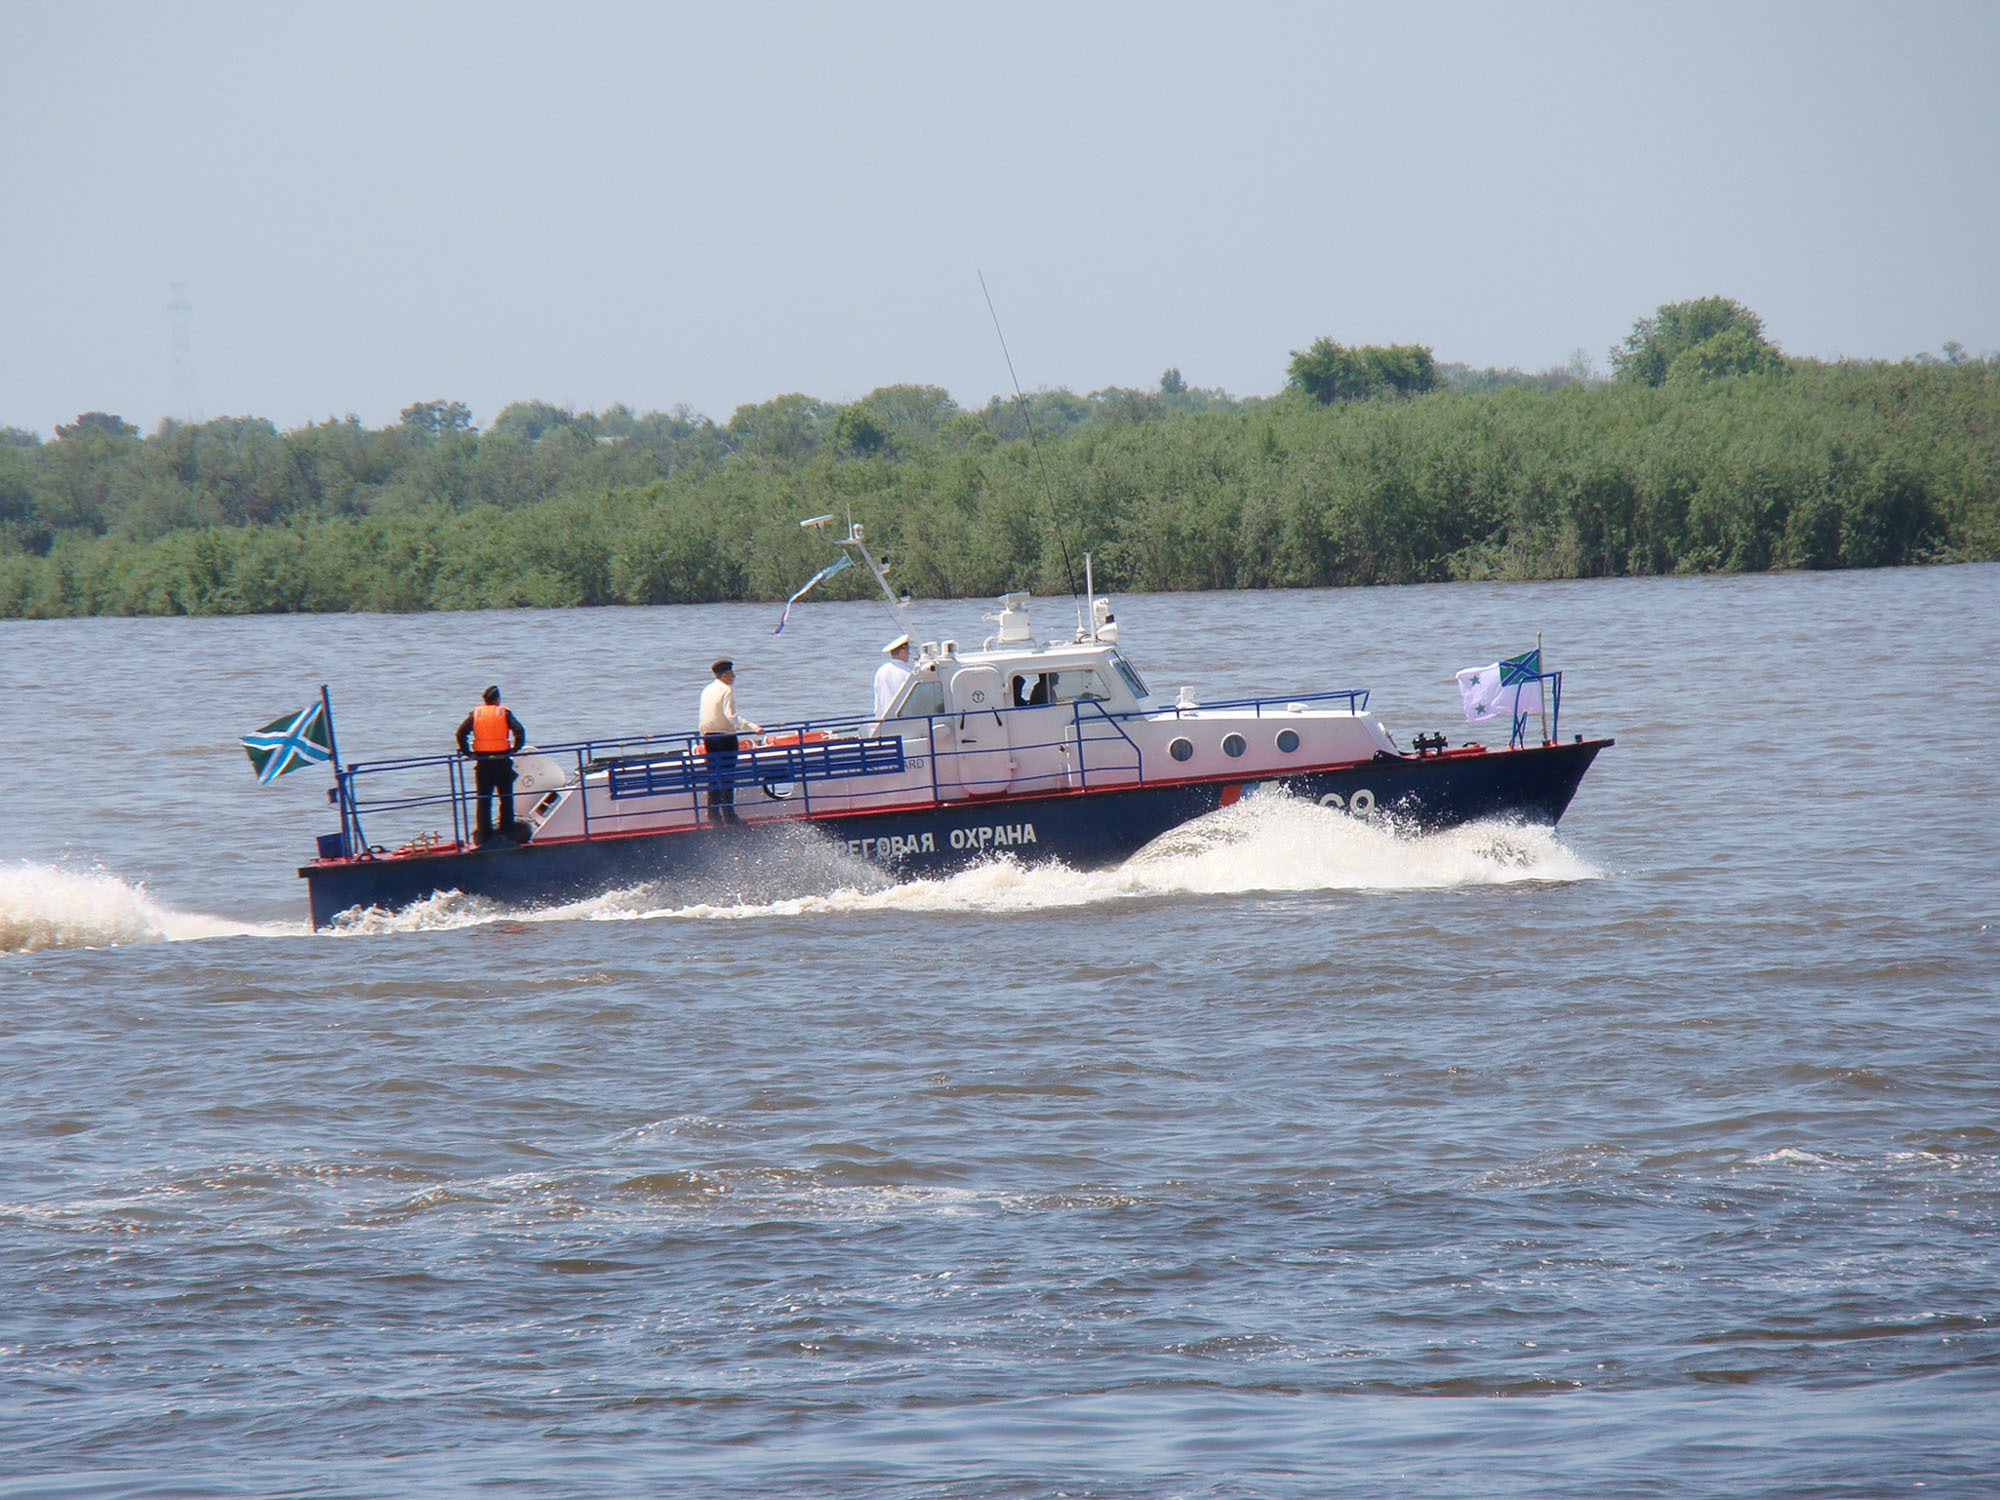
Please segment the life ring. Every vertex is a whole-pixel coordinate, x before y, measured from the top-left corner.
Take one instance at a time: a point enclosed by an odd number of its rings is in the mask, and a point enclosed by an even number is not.
[[[834,738],[829,731],[809,730],[787,731],[766,735],[756,742],[753,748],[760,749],[777,748],[820,743]],[[797,794],[797,783],[788,779],[774,780],[758,784],[765,795],[772,800],[785,801]]]

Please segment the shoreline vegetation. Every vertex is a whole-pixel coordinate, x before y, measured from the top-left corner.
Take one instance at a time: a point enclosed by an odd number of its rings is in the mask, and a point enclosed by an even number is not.
[[[85,413],[50,439],[0,426],[0,618],[542,607],[785,599],[829,557],[796,523],[807,514],[852,511],[912,595],[979,598],[1016,588],[1068,594],[1075,554],[1087,547],[1107,593],[1861,567],[2000,558],[2000,357],[1972,358],[1959,348],[1894,363],[1788,359],[1739,303],[1708,298],[1662,307],[1611,354],[1612,376],[1594,377],[1585,358],[1540,375],[1439,365],[1422,345],[1345,347],[1323,338],[1294,353],[1279,396],[1240,398],[1188,385],[1171,369],[1154,390],[1046,391],[966,410],[937,386],[890,385],[846,406],[795,394],[739,408],[724,425],[694,413],[578,412],[533,401],[506,406],[482,432],[462,403],[419,401],[392,428],[366,429],[352,416],[282,433],[259,417],[163,423],[146,437],[111,413]],[[822,597],[863,597],[852,575],[830,579]]]

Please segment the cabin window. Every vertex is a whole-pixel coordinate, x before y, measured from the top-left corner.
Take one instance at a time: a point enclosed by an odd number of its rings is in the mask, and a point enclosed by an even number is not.
[[[1038,706],[1050,703],[1056,673],[1016,673],[1012,678],[1011,701],[1014,706]]]
[[[1244,738],[1239,734],[1231,733],[1223,739],[1221,747],[1225,755],[1233,758],[1240,757],[1246,753],[1247,744]]]
[[[912,716],[924,716],[942,714],[944,710],[944,686],[934,679],[913,679],[898,706],[891,710],[891,717]]]
[[[1104,682],[1095,669],[1085,668],[1061,671],[1055,674],[1054,701],[1067,702],[1082,700],[1102,701],[1109,696]]]
[[[1083,701],[1103,701],[1109,697],[1104,680],[1094,668],[1075,668],[1064,670],[1016,673],[1011,675],[1010,702],[1017,707],[1035,706]]]
[[[1277,734],[1275,743],[1278,750],[1283,753],[1289,754],[1294,752],[1298,749],[1300,742],[1299,736],[1295,730],[1287,728],[1282,730]]]
[[[1194,752],[1194,748],[1190,740],[1184,737],[1177,737],[1169,742],[1168,751],[1171,757],[1178,762],[1185,762],[1191,759]]]
[[[1142,700],[1150,695],[1136,670],[1121,656],[1113,654],[1112,661],[1115,669],[1136,698]]]

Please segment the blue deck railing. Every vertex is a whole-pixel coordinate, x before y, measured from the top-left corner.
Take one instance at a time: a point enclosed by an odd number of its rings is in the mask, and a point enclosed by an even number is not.
[[[901,736],[870,739],[850,739],[762,746],[742,751],[731,761],[718,761],[677,751],[665,757],[615,762],[607,768],[608,793],[613,800],[724,787],[810,783],[858,776],[902,773],[907,764]]]

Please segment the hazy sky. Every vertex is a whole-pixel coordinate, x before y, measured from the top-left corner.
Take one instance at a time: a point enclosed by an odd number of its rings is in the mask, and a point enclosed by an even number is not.
[[[936,383],[970,406],[1011,388],[976,274],[984,271],[1024,386],[1153,385],[1166,367],[1239,395],[1276,392],[1290,352],[1323,333],[1343,342],[1424,342],[1446,361],[1545,368],[1584,348],[1596,361],[1658,303],[1717,292],[1747,302],[1788,352],[1899,358],[1957,339],[1979,354],[2000,347],[2000,3],[1559,5],[1031,3],[929,4],[120,4],[0,0],[0,422],[43,432],[87,409],[114,410],[149,431],[162,416],[264,415],[286,428],[351,412],[378,426],[416,399],[463,399],[482,425],[513,399],[728,413],[790,390],[844,402],[890,382]],[[167,311],[179,281],[193,312]]]

